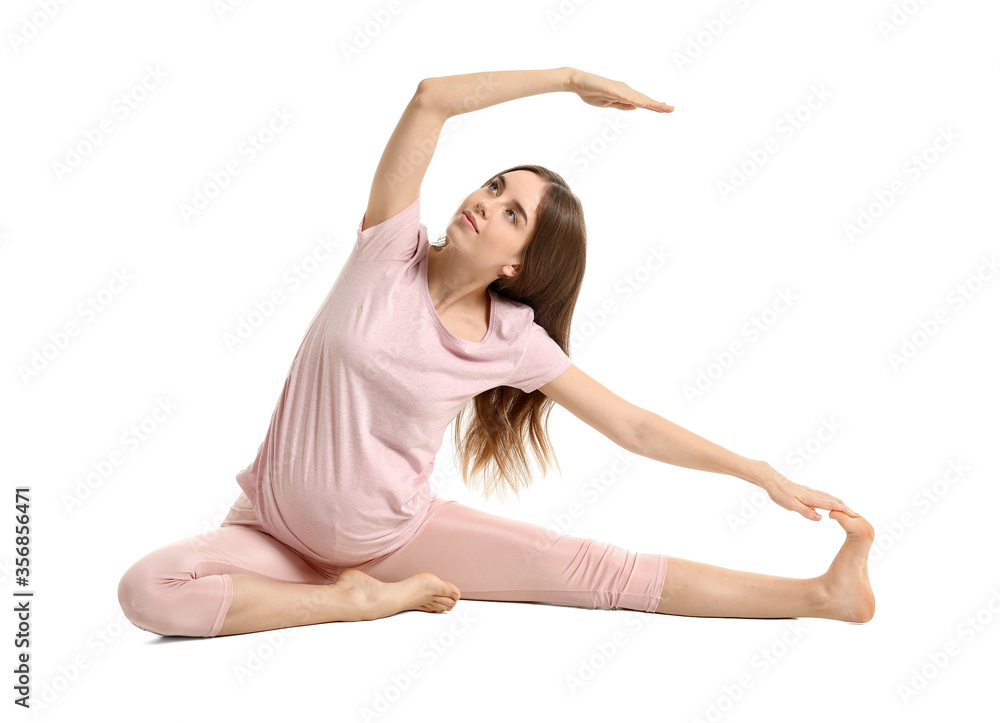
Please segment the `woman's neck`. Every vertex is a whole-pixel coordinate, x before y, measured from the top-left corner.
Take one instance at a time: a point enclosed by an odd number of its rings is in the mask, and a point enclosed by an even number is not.
[[[478,309],[490,303],[488,287],[492,280],[483,278],[481,270],[471,267],[450,247],[442,248],[431,245],[428,257],[428,267],[427,282],[432,302],[439,313],[446,312],[454,308],[463,309]]]

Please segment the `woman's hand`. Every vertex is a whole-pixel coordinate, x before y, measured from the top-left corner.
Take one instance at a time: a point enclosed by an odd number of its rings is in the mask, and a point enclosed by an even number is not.
[[[798,512],[808,519],[816,521],[821,519],[821,515],[816,512],[816,508],[831,510],[839,510],[852,517],[860,517],[839,499],[825,492],[820,491],[797,484],[789,480],[768,465],[758,483],[775,503],[784,508],[794,512]]]
[[[584,102],[599,107],[609,107],[624,110],[633,110],[637,108],[645,108],[659,112],[672,112],[674,107],[653,99],[631,88],[623,82],[610,80],[600,76],[573,69],[570,74],[568,89],[578,94]]]

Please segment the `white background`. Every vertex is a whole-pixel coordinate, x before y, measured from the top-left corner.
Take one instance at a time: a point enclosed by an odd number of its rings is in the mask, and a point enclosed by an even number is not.
[[[278,717],[364,720],[383,695],[394,701],[377,719],[762,720],[939,720],[989,703],[1000,613],[994,514],[997,502],[998,278],[983,261],[997,258],[997,7],[990,3],[651,3],[272,2],[221,3],[17,2],[3,6],[0,245],[8,529],[0,553],[5,596],[13,587],[13,487],[31,485],[32,695],[47,720],[71,720],[88,713],[162,720]],[[587,275],[574,319],[573,362],[616,393],[738,453],[767,461],[795,481],[839,496],[877,527],[869,571],[879,607],[871,623],[694,618],[540,605],[462,601],[448,616],[407,613],[368,623],[342,623],[215,639],[158,638],[127,623],[115,595],[122,572],[148,551],[216,527],[239,492],[234,476],[254,458],[301,337],[351,249],[379,156],[415,86],[423,77],[567,65],[608,77],[677,107],[673,114],[596,108],[571,93],[540,94],[458,117],[448,123],[422,188],[422,221],[436,240],[458,201],[503,167],[533,162],[563,173],[583,202],[589,234]],[[501,515],[547,525],[577,501],[585,509],[568,533],[731,568],[792,577],[822,575],[844,539],[835,520],[813,522],[762,499],[742,480],[640,460],[614,477],[615,445],[557,406],[548,423],[561,466],[517,501],[485,503],[450,474],[438,494]],[[201,212],[186,220],[180,210],[233,158],[244,170]],[[252,162],[236,150],[277,108],[295,117]],[[286,299],[243,343],[228,347],[224,337],[275,289]],[[340,245],[293,290],[283,275],[313,258],[320,236]],[[4,617],[4,707],[12,706],[15,616]],[[603,474],[611,483],[595,505],[582,498],[583,487]],[[97,316],[83,317],[77,307],[114,288]],[[867,208],[876,218],[854,239],[845,230]],[[725,368],[709,365],[735,341],[744,351]],[[82,142],[104,119],[112,125],[90,152]],[[145,439],[133,448],[121,436],[146,421]],[[907,701],[899,690],[917,675],[929,678]],[[130,92],[140,99],[125,117],[115,99]],[[701,372],[712,375],[697,397],[684,394]],[[931,334],[917,333],[939,311],[948,319]],[[758,339],[743,332],[756,316],[768,322]],[[74,146],[85,150],[75,167],[59,173]],[[452,450],[447,438],[437,468],[449,469]],[[741,165],[746,182],[721,192]],[[654,248],[672,256],[667,264],[649,264]],[[118,452],[109,475],[87,479]],[[972,291],[961,309],[953,301],[961,285]],[[908,338],[917,352],[894,365]],[[165,75],[141,90],[149,67]],[[132,277],[124,289],[112,282],[116,271]],[[175,409],[153,422],[160,401]],[[786,289],[795,303],[772,307]],[[70,321],[79,333],[56,342]],[[962,623],[980,614],[978,633]],[[614,314],[595,316],[610,299]]]

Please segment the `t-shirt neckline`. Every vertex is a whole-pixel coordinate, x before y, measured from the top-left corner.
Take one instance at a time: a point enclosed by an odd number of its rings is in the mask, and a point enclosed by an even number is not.
[[[496,324],[497,302],[493,288],[487,287],[490,298],[490,315],[488,329],[482,340],[477,342],[458,337],[448,330],[439,316],[433,304],[429,291],[429,258],[431,251],[431,246],[428,242],[426,253],[421,262],[423,266],[422,273],[422,286],[424,299],[433,319],[437,326],[449,340],[459,344],[473,347],[485,345],[492,337]]]

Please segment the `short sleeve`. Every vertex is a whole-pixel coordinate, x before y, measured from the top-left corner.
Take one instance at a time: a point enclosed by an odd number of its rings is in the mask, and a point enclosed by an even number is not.
[[[572,361],[543,327],[533,321],[528,334],[528,340],[523,354],[511,378],[506,384],[528,393],[534,392],[560,375],[572,365]]]
[[[357,228],[356,257],[358,261],[411,260],[417,253],[421,236],[426,237],[426,229],[420,222],[420,197],[418,196],[410,205],[389,218],[375,225],[363,230],[364,214]]]

